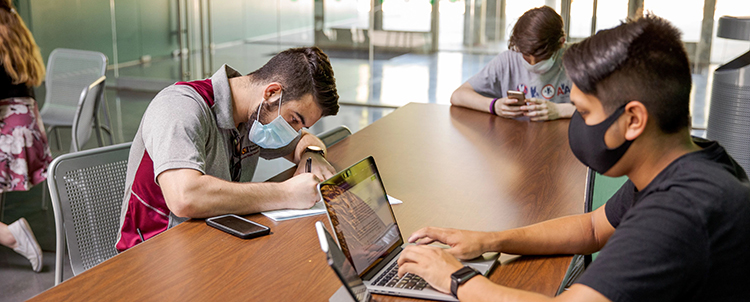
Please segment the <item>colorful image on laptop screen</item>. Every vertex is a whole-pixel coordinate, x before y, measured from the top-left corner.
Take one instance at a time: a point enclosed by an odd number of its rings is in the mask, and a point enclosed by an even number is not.
[[[335,227],[341,249],[353,265],[360,276],[364,275],[368,270],[381,261],[393,250],[403,244],[402,238],[394,216],[389,205],[383,185],[373,161],[371,157],[354,165],[321,184],[320,189],[324,200],[328,205],[327,209],[332,223]]]

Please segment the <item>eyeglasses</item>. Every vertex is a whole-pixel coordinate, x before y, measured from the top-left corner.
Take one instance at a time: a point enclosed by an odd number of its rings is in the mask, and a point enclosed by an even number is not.
[[[234,182],[239,182],[241,175],[241,147],[240,143],[242,136],[234,136],[233,138],[232,155],[232,159],[230,167],[231,179]]]

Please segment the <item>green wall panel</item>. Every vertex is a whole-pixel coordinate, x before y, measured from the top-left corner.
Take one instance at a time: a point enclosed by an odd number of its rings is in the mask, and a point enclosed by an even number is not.
[[[100,51],[112,60],[112,42],[109,1],[96,0],[36,0],[30,2],[32,31],[45,61],[53,49],[62,47],[69,48]]]
[[[250,39],[265,36],[269,36],[276,33],[277,29],[277,1],[259,0],[245,0],[245,15],[246,25],[245,37]]]
[[[244,1],[230,0],[211,0],[212,29],[213,33],[212,37],[215,44],[219,44],[223,43],[243,40],[245,36],[245,29],[243,17],[243,12],[246,2]]]
[[[177,5],[175,0],[140,0],[139,4],[140,12],[140,34],[141,54],[156,57],[171,55],[172,51],[179,48],[177,17]]]
[[[103,52],[113,64],[113,43],[110,1],[102,0],[13,0],[36,39],[45,61],[53,49],[62,47]],[[313,0],[210,0],[211,6],[213,33],[213,40],[216,44],[260,38],[274,41],[278,31],[285,32],[309,30],[312,35],[313,17]],[[167,56],[179,48],[177,29],[177,0],[115,0],[116,36],[118,59],[120,63],[135,61],[146,55],[154,57]],[[198,25],[197,13],[193,11],[193,29],[197,31]],[[194,46],[198,46],[197,33],[193,37]]]
[[[123,62],[138,60],[141,56],[141,42],[140,19],[140,11],[138,1],[115,1],[115,11],[116,21],[117,39],[118,61]]]

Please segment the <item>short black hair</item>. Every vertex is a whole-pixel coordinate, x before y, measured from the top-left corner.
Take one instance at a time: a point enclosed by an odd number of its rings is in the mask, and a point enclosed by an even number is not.
[[[339,108],[338,97],[335,81],[334,73],[328,57],[320,48],[313,46],[287,49],[272,57],[267,63],[257,70],[249,74],[255,81],[261,83],[280,82],[285,100],[297,100],[310,93],[322,111],[322,116],[337,115]]]
[[[509,49],[539,58],[547,58],[562,47],[560,40],[565,36],[562,17],[553,9],[548,6],[539,7],[531,9],[523,14],[514,25],[508,45]]]
[[[643,103],[650,115],[654,118],[663,132],[668,134],[677,132],[690,125],[690,116],[689,107],[691,83],[692,82],[687,54],[683,45],[680,31],[664,19],[650,14],[641,18],[628,21],[614,28],[600,31],[595,35],[568,48],[563,58],[563,62],[567,75],[576,86],[584,93],[596,96],[601,101],[606,113],[611,114],[619,107],[633,100]]]

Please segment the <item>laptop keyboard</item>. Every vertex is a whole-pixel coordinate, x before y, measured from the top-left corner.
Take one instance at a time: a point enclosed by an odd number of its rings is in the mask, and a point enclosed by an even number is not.
[[[427,287],[428,283],[420,277],[416,275],[409,273],[406,274],[401,278],[398,277],[398,269],[397,262],[393,262],[389,268],[388,268],[386,273],[381,274],[372,284],[377,286],[381,286],[398,288],[418,290],[422,290]]]

